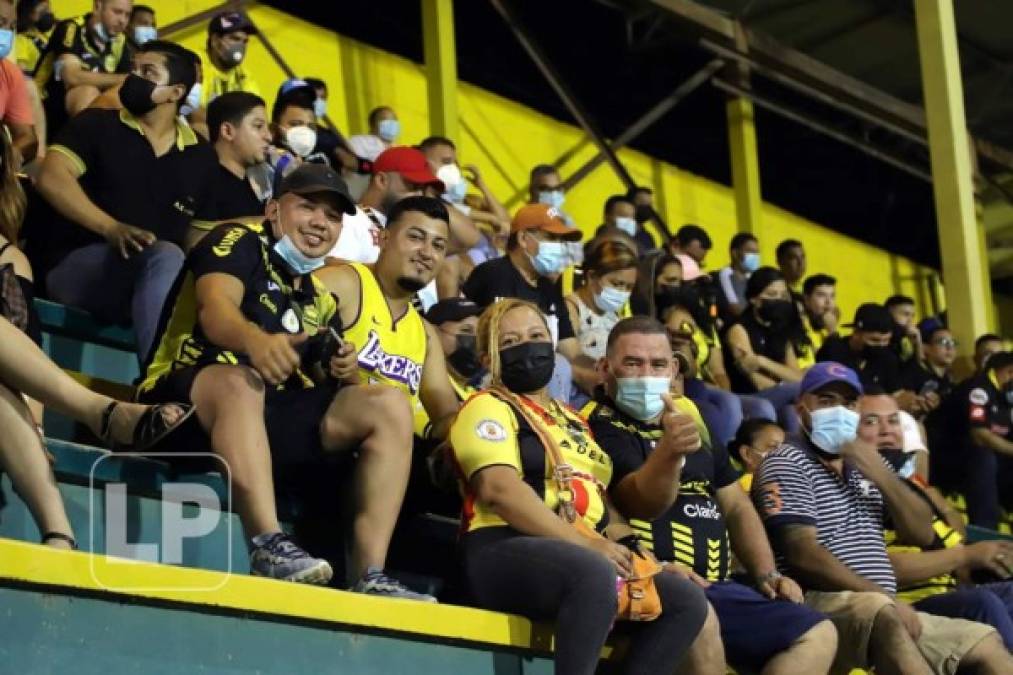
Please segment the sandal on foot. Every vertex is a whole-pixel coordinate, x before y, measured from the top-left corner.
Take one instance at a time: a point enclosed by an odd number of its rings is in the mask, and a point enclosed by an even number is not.
[[[111,416],[120,402],[112,401],[103,412],[99,436],[105,442],[115,449],[129,449],[137,451],[142,451],[153,446],[182,425],[195,411],[194,406],[177,403],[160,404],[148,406],[146,411],[141,415],[136,424],[132,436],[132,442],[128,444],[122,444],[115,441],[112,437]],[[183,412],[175,422],[171,424],[166,421],[164,413],[171,406],[179,407]]]
[[[78,550],[78,546],[76,541],[72,536],[57,532],[47,532],[42,536],[41,543],[46,544],[51,540],[61,540],[67,542],[72,550]]]

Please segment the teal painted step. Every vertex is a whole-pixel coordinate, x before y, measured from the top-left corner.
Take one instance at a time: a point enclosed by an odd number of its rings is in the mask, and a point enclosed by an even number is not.
[[[163,510],[162,489],[166,484],[191,483],[210,489],[227,507],[225,485],[216,474],[175,474],[163,464],[149,460],[108,455],[96,449],[51,440],[47,446],[56,458],[54,471],[67,513],[81,550],[99,553],[112,552],[128,558],[121,550],[109,551],[119,543],[128,544],[159,544],[159,557],[155,561],[192,567],[249,574],[249,560],[245,541],[239,519],[228,510],[218,514],[215,526],[202,536],[181,538],[180,555],[165,560],[163,547]],[[0,536],[37,543],[41,536],[26,506],[13,490],[7,476],[0,483],[6,503],[0,515]],[[106,489],[111,484],[124,484],[126,497],[120,501]],[[196,506],[184,504],[178,515],[184,519],[193,519],[198,513]],[[123,536],[115,536],[115,528],[120,522]],[[175,517],[170,510],[167,517]]]
[[[389,675],[395,673],[485,675],[551,675],[551,660],[475,646],[460,646],[396,636],[364,633],[327,626],[302,625],[257,617],[209,614],[190,607],[156,607],[111,600],[17,587],[0,589],[0,636],[0,662],[3,672],[39,675],[109,675],[143,673],[150,675],[193,673],[265,674],[324,673],[367,675]]]
[[[130,328],[103,324],[86,312],[46,300],[35,300],[34,307],[39,316],[43,334],[43,350],[61,367],[119,383],[130,384],[138,377],[139,369],[133,332]]]
[[[225,482],[219,474],[176,471],[164,462],[104,451],[97,448],[47,438],[47,447],[54,457],[54,471],[80,550],[98,553],[109,553],[107,542],[122,540],[126,543],[161,543],[163,536],[162,498],[164,486],[190,483],[210,489],[224,510],[217,526],[205,536],[184,538],[179,559],[158,561],[190,567],[249,574],[249,561],[245,538],[238,517],[229,511],[229,497]],[[391,550],[395,575],[416,589],[434,593],[445,587],[443,575],[453,564],[452,555],[458,525],[454,520],[422,514],[403,525]],[[41,536],[26,506],[12,489],[6,475],[0,485],[7,505],[0,513],[0,537],[38,543]],[[113,539],[107,523],[111,508],[117,510],[106,488],[111,484],[124,484],[126,488],[125,512],[126,518],[125,537]],[[292,499],[278,498],[277,505],[283,527],[290,532],[303,514],[304,504]],[[184,506],[181,516],[190,519],[198,512],[195,506]],[[341,527],[329,526],[326,533],[328,540],[340,535]],[[421,550],[403,551],[407,542]]]

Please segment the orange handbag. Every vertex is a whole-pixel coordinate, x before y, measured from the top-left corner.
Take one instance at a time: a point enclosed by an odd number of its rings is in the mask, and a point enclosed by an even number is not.
[[[591,539],[607,539],[592,528],[576,513],[573,502],[574,493],[572,488],[573,468],[565,462],[555,440],[545,427],[544,420],[528,408],[517,395],[499,386],[493,386],[493,393],[506,402],[526,420],[545,448],[547,459],[556,483],[559,502],[557,513],[561,518],[575,527],[581,535]],[[631,621],[652,621],[662,614],[661,601],[653,577],[662,571],[662,566],[652,558],[634,552],[632,557],[633,573],[629,578],[618,580],[617,588],[619,605],[617,619]]]

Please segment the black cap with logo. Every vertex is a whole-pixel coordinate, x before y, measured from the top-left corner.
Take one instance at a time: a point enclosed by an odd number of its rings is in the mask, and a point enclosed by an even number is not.
[[[849,327],[859,331],[886,333],[892,332],[894,328],[894,322],[891,314],[884,306],[874,303],[866,303],[861,305],[855,313],[854,322],[850,324],[845,324],[845,327]]]
[[[480,306],[473,302],[464,298],[448,298],[438,302],[431,307],[425,315],[425,319],[430,323],[437,326],[449,321],[460,321],[468,317],[480,315],[483,310]]]
[[[331,193],[337,195],[343,212],[351,215],[356,213],[356,206],[348,191],[347,185],[337,172],[325,165],[311,162],[302,164],[282,179],[278,193],[278,198],[287,193],[303,195],[326,193]]]
[[[213,17],[208,26],[208,33],[213,34],[222,35],[242,31],[252,35],[258,32],[256,28],[243,12],[223,12]]]

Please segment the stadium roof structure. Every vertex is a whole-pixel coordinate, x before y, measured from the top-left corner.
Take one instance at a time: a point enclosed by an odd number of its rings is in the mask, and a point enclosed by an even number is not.
[[[755,102],[762,188],[764,200],[884,249],[939,268],[940,258],[921,97],[921,79],[912,2],[903,0],[559,0],[540,4],[508,0],[471,1],[454,3],[459,77],[564,121],[580,121],[518,39],[531,42],[603,138],[627,140],[630,146],[726,185],[732,182],[724,104],[728,94],[745,93]],[[1013,216],[1013,3],[982,0],[955,2],[968,122],[978,154],[978,187],[990,236],[993,279],[1013,276]],[[423,60],[420,0],[389,0],[381,14],[367,3],[344,3],[339,14],[318,3],[269,0],[270,4],[347,35],[417,61]],[[729,64],[736,64],[750,74],[746,84],[729,75]],[[723,68],[707,70],[719,58]]]

